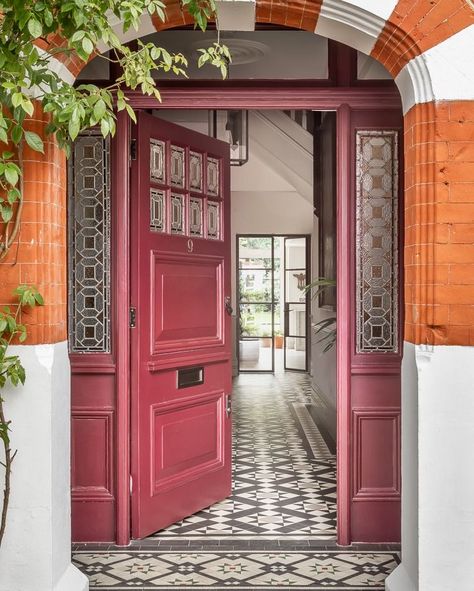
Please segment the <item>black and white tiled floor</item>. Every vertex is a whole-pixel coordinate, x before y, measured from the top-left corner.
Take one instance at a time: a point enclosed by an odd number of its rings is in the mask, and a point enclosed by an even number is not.
[[[392,547],[342,550],[336,546],[336,484],[334,443],[318,429],[312,418],[318,408],[307,409],[315,402],[308,375],[287,373],[279,374],[242,375],[235,381],[233,410],[234,430],[233,455],[234,468],[232,496],[144,540],[133,542],[130,548],[75,545],[73,558],[75,563],[90,579],[90,589],[113,590],[135,589],[146,590],[175,589],[265,589],[272,587],[318,590],[330,588],[337,590],[384,589],[383,581],[397,564],[398,556]]]
[[[159,539],[170,539],[183,535],[194,539],[205,536],[251,538],[259,537],[274,538],[334,539],[336,533],[336,488],[335,457],[312,420],[305,404],[311,404],[311,392],[308,376],[299,374],[281,374],[277,376],[253,375],[242,375],[235,381],[233,393],[233,495],[227,499],[156,534]]]

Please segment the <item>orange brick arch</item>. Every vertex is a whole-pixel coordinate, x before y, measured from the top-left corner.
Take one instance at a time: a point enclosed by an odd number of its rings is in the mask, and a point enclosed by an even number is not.
[[[405,298],[406,306],[405,339],[413,343],[474,345],[474,100],[418,104],[411,108],[405,117]],[[66,305],[65,162],[51,141],[51,149],[43,159],[25,160],[26,202],[21,238],[18,247],[0,267],[4,281],[0,291],[0,301],[7,301],[10,287],[19,280],[34,278],[48,290],[48,307],[36,314],[31,343],[55,342],[66,339]],[[395,77],[410,60],[474,23],[474,12],[465,0],[398,0],[371,52]],[[257,0],[256,21],[314,31],[321,11],[322,0]],[[167,4],[167,22],[154,20],[157,31],[190,24],[191,19],[183,13],[178,0],[169,0]],[[77,76],[84,64],[75,55],[61,59],[73,75]],[[45,122],[39,107],[32,124],[39,133],[44,129]],[[61,46],[62,39],[55,35],[43,48]],[[54,221],[50,223],[48,215],[54,215]]]

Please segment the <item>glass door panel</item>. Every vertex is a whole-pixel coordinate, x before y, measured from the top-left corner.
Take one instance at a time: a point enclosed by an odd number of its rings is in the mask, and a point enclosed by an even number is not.
[[[274,372],[273,326],[274,318],[274,284],[273,236],[239,236],[238,241],[238,319],[239,341],[238,346],[239,372]]]
[[[284,311],[285,315],[284,322],[284,366],[286,370],[308,371],[308,353],[307,349],[308,325],[308,300],[309,296],[304,289],[309,281],[308,249],[308,237],[284,238]]]

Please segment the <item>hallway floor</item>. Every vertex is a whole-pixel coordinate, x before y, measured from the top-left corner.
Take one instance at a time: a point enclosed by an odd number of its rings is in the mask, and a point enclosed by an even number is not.
[[[125,549],[101,544],[77,544],[73,546],[74,562],[90,579],[91,589],[141,589],[145,590],[198,588],[205,589],[265,589],[272,586],[300,589],[383,589],[383,581],[396,566],[398,559],[396,548],[387,546],[361,547],[344,550],[336,546],[336,463],[334,442],[314,422],[312,416],[317,416],[318,401],[313,398],[309,377],[304,374],[244,374],[234,381],[233,417],[234,423],[233,457],[234,463],[233,494],[225,500]]]

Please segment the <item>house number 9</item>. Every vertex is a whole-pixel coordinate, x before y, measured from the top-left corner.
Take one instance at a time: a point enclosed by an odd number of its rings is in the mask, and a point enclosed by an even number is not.
[[[188,253],[192,253],[193,251],[194,246],[192,238],[187,241],[187,247]]]

